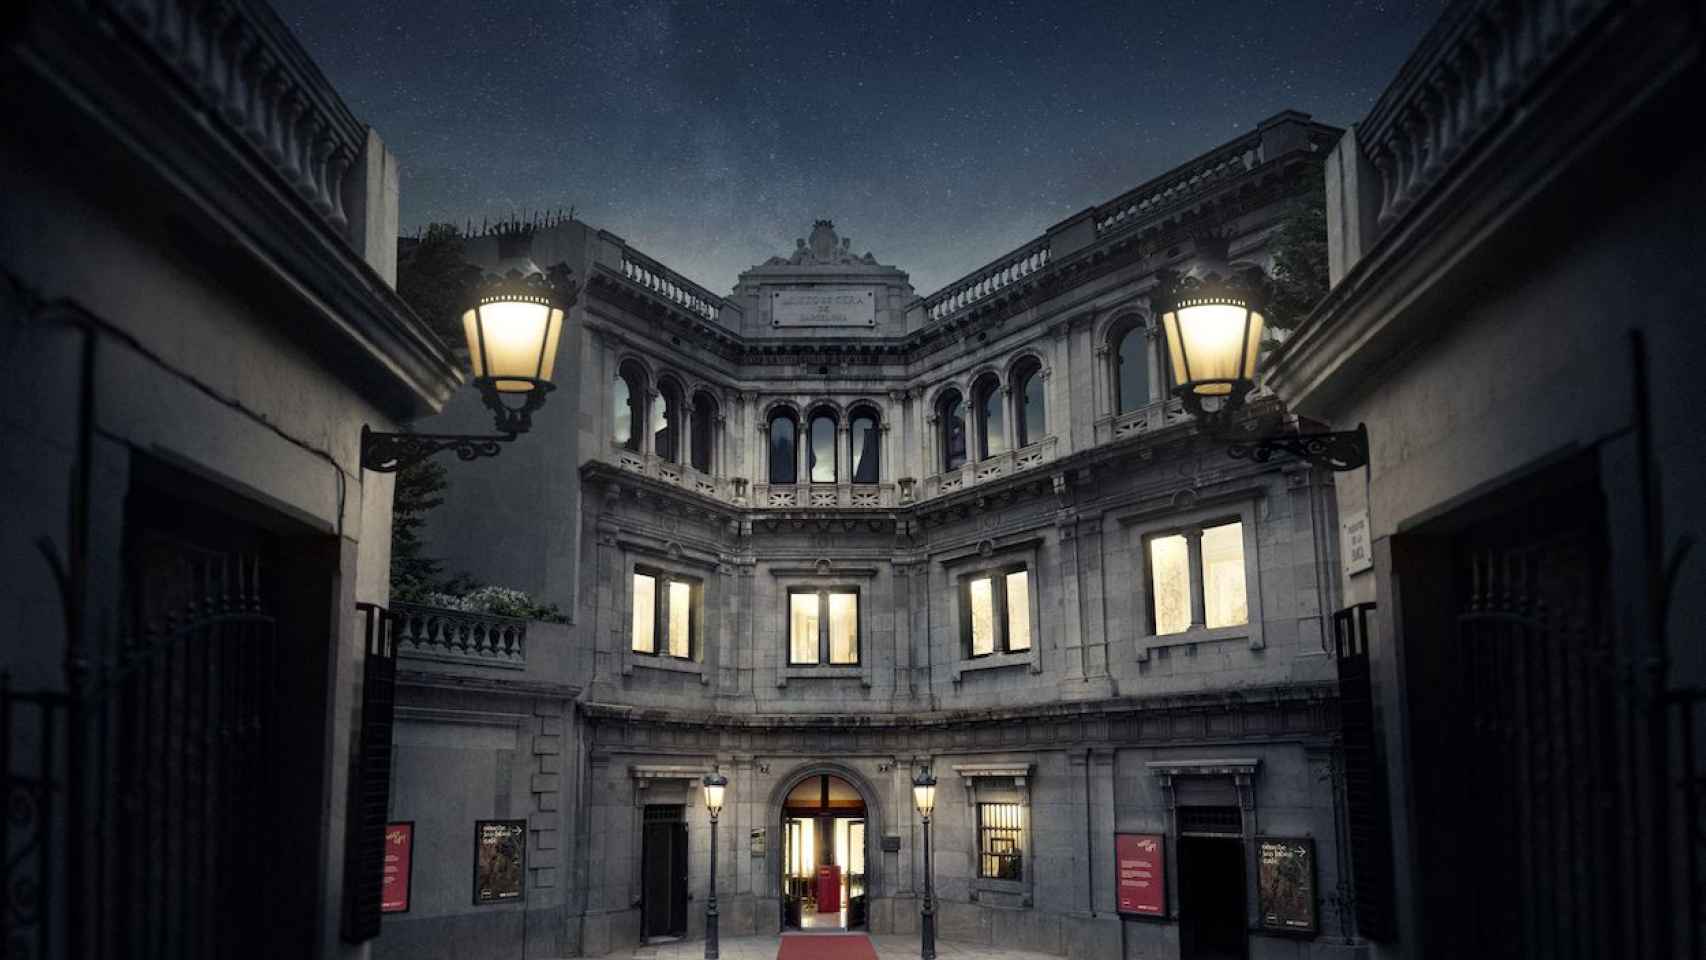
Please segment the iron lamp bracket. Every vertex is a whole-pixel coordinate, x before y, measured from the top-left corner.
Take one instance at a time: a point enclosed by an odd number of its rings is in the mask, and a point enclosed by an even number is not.
[[[1343,472],[1364,467],[1369,463],[1369,447],[1366,426],[1360,423],[1356,429],[1348,431],[1298,432],[1280,432],[1233,442],[1226,451],[1234,459],[1246,459],[1265,464],[1277,453],[1285,453],[1319,467],[1336,472]]]
[[[514,441],[519,435],[530,430],[532,413],[542,407],[554,385],[546,381],[529,378],[506,378],[530,380],[533,389],[512,394],[523,398],[520,407],[509,406],[491,378],[477,378],[475,383],[484,404],[494,413],[496,435],[435,434],[379,432],[364,426],[361,437],[361,465],[363,469],[383,473],[393,473],[445,451],[453,451],[460,460],[466,461],[497,456],[503,448],[501,444]]]

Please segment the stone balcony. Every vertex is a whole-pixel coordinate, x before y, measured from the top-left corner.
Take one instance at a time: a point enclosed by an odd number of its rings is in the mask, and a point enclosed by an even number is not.
[[[469,612],[398,602],[391,605],[400,657],[499,668],[526,669],[528,620],[485,613]]]
[[[1003,478],[1050,463],[1057,458],[1058,438],[1051,435],[1036,443],[979,460],[971,461],[956,469],[928,476],[923,481],[922,497],[926,499],[963,490],[969,487]]]

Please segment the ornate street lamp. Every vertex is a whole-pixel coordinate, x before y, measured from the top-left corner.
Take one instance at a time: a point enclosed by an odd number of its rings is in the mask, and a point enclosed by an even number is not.
[[[382,433],[363,427],[361,452],[362,468],[379,472],[394,472],[445,450],[453,450],[462,461],[499,454],[502,444],[530,430],[532,413],[541,407],[554,386],[553,374],[566,311],[577,300],[579,289],[566,265],[558,264],[547,273],[512,270],[503,275],[487,274],[476,287],[462,319],[475,385],[485,405],[494,413],[497,435]]]
[[[719,915],[716,889],[717,877],[717,847],[718,819],[724,803],[724,795],[727,783],[727,777],[715,772],[704,776],[702,781],[706,806],[710,820],[710,837],[709,888],[706,912],[706,937],[704,953],[705,960],[717,960],[720,954],[718,919]]]
[[[1150,299],[1164,330],[1176,392],[1189,412],[1213,427],[1225,426],[1254,387],[1267,303],[1265,289],[1255,271],[1224,276],[1212,271],[1199,278],[1164,270],[1158,290]],[[1319,432],[1285,432],[1234,442],[1227,451],[1231,457],[1266,462],[1276,453],[1285,452],[1327,469],[1342,471],[1364,467],[1368,461],[1367,430],[1360,424],[1355,431]]]
[[[935,960],[935,911],[930,836],[930,822],[934,807],[937,782],[928,767],[921,767],[913,780],[914,801],[923,824],[924,868],[924,896],[921,921],[921,960]]]

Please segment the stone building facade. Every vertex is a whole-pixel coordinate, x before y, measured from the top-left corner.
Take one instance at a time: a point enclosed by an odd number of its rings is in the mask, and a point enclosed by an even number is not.
[[[452,567],[528,591],[572,611],[550,676],[530,635],[525,662],[421,665],[400,687],[396,818],[527,816],[532,887],[522,904],[468,907],[463,833],[444,839],[447,865],[416,857],[416,884],[435,907],[390,918],[379,948],[424,957],[439,943],[511,942],[521,929],[564,952],[619,954],[652,935],[702,936],[710,833],[697,778],[715,769],[730,777],[720,834],[718,890],[724,934],[772,932],[797,922],[798,804],[822,785],[823,809],[859,810],[861,839],[838,839],[837,862],[860,871],[858,921],[876,933],[916,931],[923,883],[922,834],[909,787],[915,770],[931,766],[942,783],[932,837],[942,937],[1083,957],[1197,956],[1221,937],[1253,956],[1329,955],[1343,948],[1334,664],[1325,630],[1338,587],[1331,477],[1300,462],[1234,460],[1171,400],[1148,297],[1162,268],[1189,266],[1208,236],[1234,264],[1268,267],[1271,236],[1339,131],[1285,112],[1245,135],[1066,221],[930,296],[820,220],[792,249],[742,273],[728,298],[710,294],[615,236],[575,222],[468,242],[471,259],[567,262],[586,282],[559,368],[582,371],[573,395],[552,400],[533,435],[484,473],[455,473],[431,543]],[[1313,842],[1309,930],[1264,916],[1257,855],[1270,835]],[[1121,914],[1115,834],[1163,837],[1160,915]],[[452,406],[444,426],[478,423],[478,410]],[[447,697],[479,716],[447,726]],[[1257,400],[1255,414],[1281,416],[1273,400]]]

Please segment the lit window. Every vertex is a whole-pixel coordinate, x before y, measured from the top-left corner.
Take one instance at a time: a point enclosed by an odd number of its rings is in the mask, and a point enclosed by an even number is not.
[[[1023,879],[1023,840],[1020,803],[980,803],[978,807],[979,855],[978,877],[984,878],[1016,881]]]
[[[656,606],[655,577],[637,573],[633,575],[632,648],[635,652],[655,653],[655,622]]]
[[[998,653],[1020,652],[1030,649],[1032,633],[1029,572],[1020,567],[974,573],[964,578],[962,611],[964,615],[963,634],[968,656],[977,657]]]
[[[633,573],[631,650],[648,655],[661,653],[679,659],[694,659],[699,619],[696,610],[699,588],[699,582],[654,571]]]
[[[789,664],[794,665],[856,665],[859,661],[858,592],[848,588],[819,590],[803,589],[791,590],[789,596]]]
[[[1176,634],[1192,628],[1193,603],[1200,603],[1204,621],[1196,627],[1216,628],[1238,626],[1248,623],[1248,601],[1242,523],[1235,521],[1179,533],[1153,536],[1148,539],[1148,561],[1151,593],[1150,601],[1152,624],[1156,635]],[[1190,540],[1199,540],[1194,552]]]

